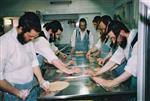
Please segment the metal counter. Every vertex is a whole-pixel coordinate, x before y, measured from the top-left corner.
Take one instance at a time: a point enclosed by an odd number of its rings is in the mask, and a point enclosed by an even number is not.
[[[113,101],[112,98],[113,99],[114,99],[119,96],[119,100],[121,101],[125,101],[120,99],[125,99],[128,97],[136,96],[136,91],[133,90],[123,84],[122,84],[119,86],[112,89],[110,90],[112,91],[107,91],[102,87],[94,82],[89,75],[84,75],[83,72],[84,70],[89,69],[96,69],[98,65],[97,64],[94,58],[92,60],[88,61],[85,56],[86,55],[74,55],[76,56],[68,57],[68,60],[72,58],[74,60],[75,60],[74,66],[69,67],[71,68],[75,68],[73,67],[76,66],[80,68],[82,72],[78,74],[70,75],[64,74],[66,73],[58,72],[58,70],[56,68],[52,67],[50,68],[50,72],[45,74],[45,79],[49,80],[50,82],[60,80],[64,81],[68,81],[70,83],[69,87],[68,87],[61,91],[53,92],[46,94],[43,92],[41,92],[41,94],[38,98],[39,101],[50,101],[59,100],[57,101],[64,100],[72,100],[77,99],[81,100],[90,99],[95,100],[102,101],[107,98],[108,99],[110,99],[110,101]],[[113,78],[113,74],[110,72],[103,74],[102,76],[107,79],[111,79]],[[108,101],[108,100],[106,100],[104,101]],[[117,101],[118,100],[114,100],[115,101]]]

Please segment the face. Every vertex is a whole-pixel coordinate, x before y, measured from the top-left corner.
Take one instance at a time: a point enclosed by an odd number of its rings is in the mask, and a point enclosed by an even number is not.
[[[124,49],[126,47],[127,43],[127,38],[125,36],[125,32],[122,30],[121,29],[119,36],[118,35],[117,40],[115,35],[113,32],[114,31],[110,31],[108,34],[111,39],[113,43],[116,43],[116,40],[118,45]]]
[[[19,33],[17,37],[18,41],[22,44],[25,44],[30,41],[38,37],[39,36],[39,32],[36,32],[36,31],[32,29],[30,32],[28,32],[22,33],[24,32]]]
[[[93,22],[93,25],[96,30],[97,28],[97,23],[95,22]]]
[[[58,31],[55,33],[54,33],[50,30],[48,31],[50,35],[50,40],[48,41],[52,42],[55,42],[57,40],[55,39],[60,39],[60,37],[62,32],[59,28]]]
[[[62,31],[60,29],[55,33],[56,39],[59,39],[61,35]]]
[[[79,26],[81,30],[81,31],[85,31],[86,27],[85,22],[81,22],[80,21]]]
[[[126,47],[127,43],[127,38],[124,36],[123,36],[120,34],[117,39],[117,41],[118,45],[124,49]]]
[[[111,39],[114,44],[117,40],[116,39],[116,38],[115,34],[111,31],[108,33],[108,35]]]
[[[106,33],[107,26],[101,21],[99,25],[98,24],[98,28],[102,33]]]

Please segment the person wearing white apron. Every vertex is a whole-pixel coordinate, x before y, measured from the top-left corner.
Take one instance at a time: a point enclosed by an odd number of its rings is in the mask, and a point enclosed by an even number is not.
[[[134,83],[131,81],[132,84],[130,85],[136,89],[136,85],[137,67],[137,51],[138,43],[136,38],[137,32],[137,30],[133,30],[129,31],[127,27],[121,22],[117,21],[112,21],[108,27],[108,35],[115,36],[116,36],[118,45],[119,45],[118,49],[116,51],[108,62],[101,68],[96,73],[92,73],[93,76],[96,76],[104,73],[110,70],[113,70],[120,67],[118,66],[120,65],[126,60],[127,62],[123,69],[122,67],[120,70],[122,72],[115,78],[112,80],[106,80],[102,78],[98,77],[93,77],[93,80],[104,87],[109,88],[114,87],[118,85],[132,77],[135,78],[134,81]],[[111,37],[112,39],[116,37]]]

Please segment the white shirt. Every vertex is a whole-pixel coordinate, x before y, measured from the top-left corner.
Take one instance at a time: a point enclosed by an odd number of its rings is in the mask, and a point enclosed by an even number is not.
[[[138,47],[138,42],[136,42],[132,50],[132,54],[131,52],[132,55],[128,60],[127,64],[124,69],[126,69],[124,70],[136,77],[137,75],[137,67],[138,67],[137,63],[138,59],[137,61]]]
[[[58,59],[58,58],[52,50],[48,41],[43,37],[39,37],[34,40],[33,41],[36,52],[41,55],[45,57],[48,61],[50,63],[54,60]]]
[[[136,73],[135,73],[137,66],[136,67],[137,63],[137,56],[134,55],[137,55],[136,51],[137,45],[134,45],[134,46],[131,53],[131,57],[129,59],[129,51],[131,44],[131,43],[135,36],[137,32],[137,30],[133,29],[135,30],[131,30],[129,36],[127,40],[127,45],[125,49],[123,49],[120,47],[118,47],[116,51],[111,58],[110,61],[112,61],[118,64],[120,64],[125,60],[123,59],[128,59],[127,64],[125,68],[128,68],[128,73],[130,69],[130,73],[135,76],[136,76]]]
[[[72,35],[71,38],[71,47],[75,47],[75,42],[76,38],[75,40],[76,36],[76,30],[74,30]],[[90,30],[89,37],[89,48],[92,48],[94,43],[93,36],[93,35]],[[86,28],[84,32],[82,32],[79,28],[81,40],[83,40],[84,37],[87,32],[87,30]]]
[[[53,42],[51,42],[50,44],[49,42],[51,49],[55,52],[59,51],[58,50],[58,46],[57,48]]]
[[[44,34],[48,40],[50,39],[50,35],[45,28],[42,28],[42,30],[44,33]]]
[[[52,42],[50,43],[49,43],[51,47],[51,48],[54,52],[58,51],[58,46],[57,48],[53,42]],[[50,38],[50,34],[45,30],[47,29],[43,28],[42,29],[44,33],[44,34],[49,41]]]
[[[101,49],[102,43],[100,38],[95,45],[95,46],[99,51]]]
[[[35,67],[39,65],[37,60],[34,48],[32,42],[28,42],[27,44],[23,45],[17,40],[17,33],[16,28],[14,28],[2,36],[0,38],[0,72],[0,80],[6,79],[8,82],[12,83],[23,84],[31,81],[32,79],[33,81],[33,67]]]

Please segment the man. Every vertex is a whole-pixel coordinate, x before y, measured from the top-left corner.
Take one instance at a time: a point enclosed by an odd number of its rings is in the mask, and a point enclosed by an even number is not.
[[[49,41],[51,48],[55,53],[57,55],[58,54],[64,59],[68,58],[66,57],[68,56],[60,51],[59,50],[55,45],[54,42],[59,39],[60,39],[60,36],[63,30],[63,28],[60,22],[56,20],[51,21],[53,22],[47,23],[43,26],[43,33],[41,33],[41,36],[43,36]]]
[[[107,62],[105,61],[108,61],[112,54],[112,50],[114,50],[112,46],[110,45],[113,44],[111,41],[106,32],[107,32],[108,29],[107,28],[111,21],[112,20],[110,16],[106,15],[105,15],[101,17],[99,22],[98,29],[99,30],[101,35],[98,41],[95,45],[95,46],[91,48],[88,52],[86,56],[87,56],[88,59],[93,53],[96,53],[94,52],[99,51],[99,55],[98,53],[96,57],[101,57],[97,59],[97,60],[100,66],[101,65],[105,65],[103,64]]]
[[[92,21],[93,25],[96,30],[98,30],[98,26],[100,22],[101,17],[99,16],[95,16],[93,20]]]
[[[79,51],[84,53],[88,53],[87,52],[91,47],[92,49],[93,43],[93,36],[91,32],[87,29],[87,23],[85,19],[83,18],[82,17],[79,21],[79,28],[75,29],[71,37],[71,48],[72,46],[71,50],[71,54],[76,53],[74,52],[79,52]]]
[[[40,37],[39,37],[34,40],[33,41],[36,52],[40,55],[38,55],[38,59],[40,64],[41,69],[45,69],[45,64],[42,68],[41,66],[46,63],[45,62],[44,60],[46,59],[49,64],[52,64],[57,68],[63,72],[68,74],[79,73],[80,71],[80,69],[78,68],[73,68],[69,69],[68,66],[72,61],[67,64],[65,64],[59,59],[58,58],[54,53],[53,51],[57,52],[59,51],[57,47],[55,46],[53,42],[57,39],[59,38],[59,36],[63,30],[62,26],[61,26],[60,22],[59,22],[56,20],[53,21],[45,24],[43,29],[43,33],[40,34]],[[51,42],[53,43],[49,43],[49,41]]]
[[[92,75],[96,76],[108,71],[108,70],[112,70],[115,69],[115,74],[117,74],[117,77],[112,80],[107,80],[97,77],[93,77],[93,80],[104,87],[109,88],[115,87],[116,86],[130,78],[131,78],[131,87],[135,88],[136,90],[136,81],[137,71],[136,73],[137,67],[137,45],[138,47],[137,38],[137,32],[138,31],[134,30],[129,31],[127,27],[122,23],[118,21],[112,21],[108,27],[108,35],[110,36],[112,40],[116,37],[117,38],[117,42],[119,46],[115,53],[114,54],[111,58],[108,63],[101,68],[100,69],[100,70],[93,74]]]
[[[26,12],[23,16],[20,17],[18,27],[14,28],[2,36],[0,38],[0,42],[1,46],[0,51],[1,55],[0,56],[0,89],[4,91],[4,100],[7,101],[23,101],[21,100],[30,101],[36,101],[37,97],[36,92],[35,90],[29,91],[35,84],[33,79],[34,75],[36,76],[41,87],[46,91],[48,90],[49,82],[45,81],[42,76],[40,70],[38,66],[38,62],[36,56],[33,46],[33,43],[30,41],[38,37],[39,33],[41,30],[40,20],[38,16],[34,13],[30,12]]]

